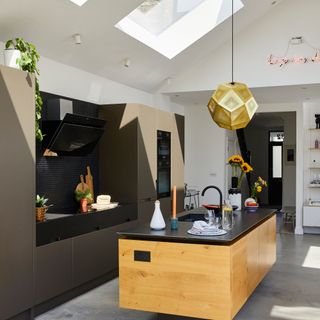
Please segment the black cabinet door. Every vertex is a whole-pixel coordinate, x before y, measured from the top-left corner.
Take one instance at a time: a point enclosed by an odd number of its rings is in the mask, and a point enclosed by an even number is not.
[[[65,292],[72,288],[72,239],[65,240],[59,241],[47,245],[41,246],[36,248],[36,304],[38,304]]]
[[[73,287],[77,286],[118,269],[118,238],[117,231],[124,230],[133,226],[136,222],[130,222],[112,227],[73,238]]]

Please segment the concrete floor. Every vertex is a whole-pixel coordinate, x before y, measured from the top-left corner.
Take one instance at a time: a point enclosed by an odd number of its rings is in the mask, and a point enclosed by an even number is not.
[[[237,320],[264,320],[268,319],[305,320],[320,320],[320,236],[312,235],[296,236],[292,234],[277,233],[277,263],[256,290],[235,318]],[[154,320],[159,318],[156,314],[126,310],[118,308],[118,283],[116,279],[44,314],[38,317],[37,320],[113,320]],[[170,316],[161,316],[161,319],[170,320]]]

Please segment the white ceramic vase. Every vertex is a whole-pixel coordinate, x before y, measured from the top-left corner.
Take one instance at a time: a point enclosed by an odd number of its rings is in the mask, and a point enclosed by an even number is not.
[[[230,204],[233,206],[237,206],[237,210],[241,210],[242,206],[242,196],[240,191],[238,192],[230,192],[229,190],[229,196]]]
[[[161,230],[165,229],[166,225],[160,209],[160,202],[161,201],[157,200],[155,202],[155,207],[154,211],[150,224],[150,228],[153,230]]]
[[[21,57],[21,53],[19,50],[11,49],[5,49],[4,52],[4,65],[10,67],[18,69],[20,69],[20,67],[17,63],[17,59]]]

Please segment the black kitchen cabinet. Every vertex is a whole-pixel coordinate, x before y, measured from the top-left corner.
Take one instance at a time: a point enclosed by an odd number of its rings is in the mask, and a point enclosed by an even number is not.
[[[149,200],[151,201],[140,201],[138,205],[139,211],[139,221],[142,223],[149,223],[151,220],[154,210],[155,205],[154,202],[156,201],[152,200]],[[161,209],[162,211],[162,208]]]
[[[71,289],[72,287],[72,239],[68,239],[66,240],[58,241],[41,247],[37,247],[36,252],[36,305],[61,294]]]
[[[113,272],[118,269],[118,240],[117,231],[123,230],[134,226],[136,222],[129,222],[127,223],[87,234],[73,238],[73,285],[74,287],[95,279],[110,272]]]
[[[35,199],[35,139],[34,116],[34,77],[25,72],[8,67],[0,66],[0,126],[1,130],[0,143],[1,155],[0,159],[1,175],[1,187],[0,235],[0,320],[12,318],[19,314],[28,313],[33,304],[33,292],[34,288],[33,267],[34,243],[35,207],[34,203]]]
[[[94,279],[117,268],[117,257],[114,251],[116,244],[116,233],[108,229],[93,232],[77,237],[73,239],[74,249],[74,268],[73,270],[74,274],[73,285],[77,286]]]
[[[177,212],[183,211],[184,201],[184,117],[173,113],[160,110],[140,104],[129,103],[116,105],[104,105],[100,107],[100,117],[106,120],[109,124],[104,135],[100,141],[99,149],[100,159],[100,192],[115,195],[122,201],[126,199],[138,203],[138,217],[140,222],[149,222],[154,210],[154,202],[157,198],[157,130],[170,132],[171,140],[171,150],[170,186],[177,185]],[[164,216],[169,216],[171,212],[171,196],[159,199]]]

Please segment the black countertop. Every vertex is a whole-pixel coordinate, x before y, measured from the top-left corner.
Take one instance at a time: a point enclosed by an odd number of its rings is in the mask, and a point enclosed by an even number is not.
[[[50,218],[43,222],[36,222],[36,245],[40,246],[88,233],[117,225],[125,223],[129,221],[133,221],[137,219],[137,203],[122,203],[118,207],[111,209],[99,211],[95,211],[84,214],[79,213],[75,214],[67,214],[54,213],[55,216]]]
[[[142,240],[152,240],[159,241],[178,242],[201,243],[224,245],[230,245],[256,227],[275,214],[276,209],[266,209],[260,208],[255,211],[241,210],[243,211],[234,211],[234,215],[235,223],[233,229],[227,232],[227,234],[219,236],[196,236],[187,233],[187,230],[191,228],[193,222],[186,222],[178,221],[178,230],[170,230],[170,221],[166,221],[166,229],[161,231],[154,231],[150,229],[149,224],[146,224],[130,230],[131,229],[118,233],[121,238],[137,239]],[[193,210],[179,214],[178,218],[189,213],[196,214],[205,214],[206,209],[202,208],[198,208]]]

